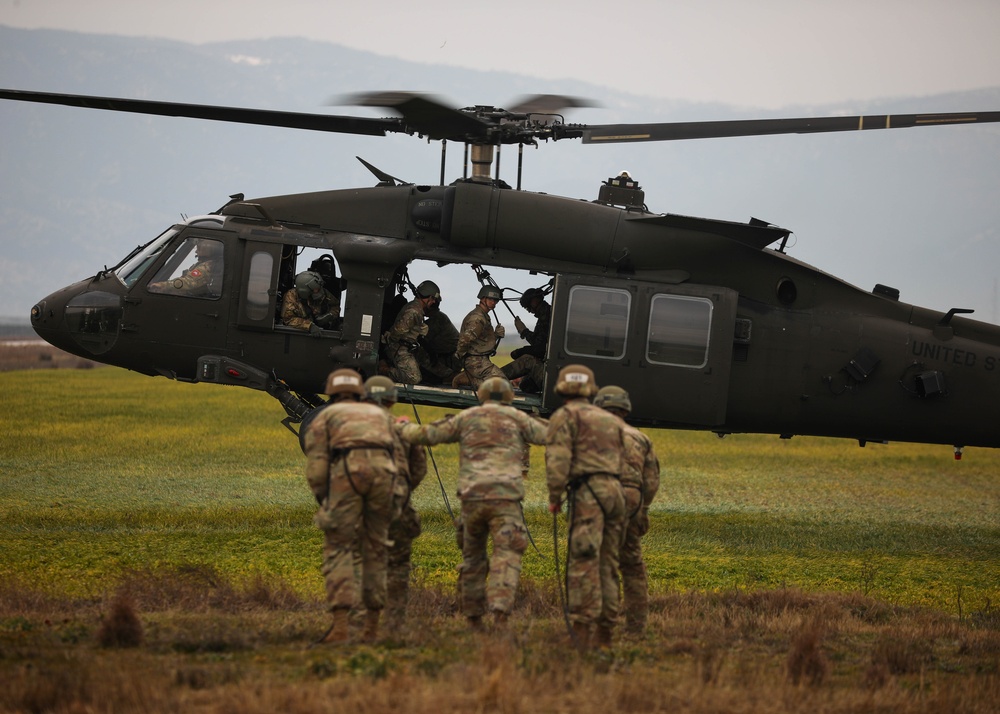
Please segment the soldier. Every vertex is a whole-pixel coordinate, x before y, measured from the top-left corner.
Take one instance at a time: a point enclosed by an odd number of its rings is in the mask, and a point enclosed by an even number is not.
[[[151,282],[148,287],[151,292],[184,294],[202,297],[218,297],[221,293],[220,289],[222,273],[223,247],[220,241],[209,239],[195,239],[195,263],[181,273],[178,277]]]
[[[461,501],[460,542],[463,553],[459,582],[463,612],[474,630],[483,629],[482,617],[492,611],[494,627],[503,627],[511,611],[519,581],[522,556],[528,544],[527,533],[520,504],[525,495],[521,465],[521,453],[528,444],[544,444],[546,431],[541,422],[512,407],[513,392],[508,382],[502,378],[492,377],[481,382],[477,394],[481,404],[429,425],[407,425],[402,434],[410,441],[429,445],[456,441],[460,443],[458,495]],[[491,536],[493,541],[492,559],[487,556],[487,541]]]
[[[406,612],[413,540],[422,533],[420,519],[411,502],[411,493],[421,483],[427,472],[427,461],[424,447],[404,440],[402,436],[404,421],[394,421],[394,458],[398,472],[393,495],[393,514],[388,534],[391,543],[388,553],[386,616],[389,630],[398,629],[406,619]],[[396,384],[386,376],[373,376],[364,383],[366,399],[390,412],[397,400]]]
[[[632,635],[641,635],[645,630],[648,617],[648,581],[646,567],[642,556],[641,539],[649,529],[648,509],[656,494],[660,485],[659,463],[649,437],[631,425],[624,424],[625,445],[622,481],[625,497],[627,519],[624,538],[620,553],[620,567],[626,623],[626,630]],[[600,388],[593,403],[623,420],[631,413],[631,403],[628,393],[620,387],[610,385]]]
[[[425,308],[425,323],[428,328],[428,333],[421,341],[421,348],[417,353],[417,358],[425,380],[431,375],[440,383],[450,384],[456,375],[461,369],[461,365],[455,356],[459,336],[459,332],[448,316],[441,311],[441,300],[439,299]]]
[[[421,381],[422,375],[415,353],[419,345],[418,340],[427,335],[429,329],[424,320],[426,308],[441,298],[439,287],[431,280],[425,280],[415,288],[415,298],[401,309],[392,327],[382,336],[386,347],[385,354],[391,366],[379,371],[399,383],[417,384]]]
[[[497,345],[505,333],[503,326],[499,324],[494,328],[489,314],[503,297],[500,289],[485,284],[478,293],[479,304],[463,319],[455,355],[461,364],[463,371],[453,381],[454,387],[467,386],[477,389],[486,378],[495,377],[506,379],[503,372],[489,358],[495,354]]]
[[[569,538],[566,575],[569,616],[579,648],[590,648],[592,627],[596,624],[596,644],[601,647],[609,646],[619,610],[619,553],[625,522],[624,494],[620,480],[624,438],[621,420],[590,403],[589,398],[597,392],[593,371],[584,366],[571,364],[560,371],[555,389],[566,401],[551,417],[547,434],[546,465],[550,512],[559,513],[564,496],[568,502]]]
[[[309,331],[316,336],[323,329],[338,329],[340,321],[339,317],[340,309],[339,298],[325,288],[323,280],[319,273],[311,271],[305,271],[295,276],[294,289],[286,291],[282,301],[281,320],[283,325]]]
[[[534,330],[529,330],[519,318],[515,317],[515,326],[520,337],[528,342],[527,346],[517,348],[510,353],[513,361],[503,366],[502,370],[509,381],[522,377],[519,387],[524,392],[537,393],[541,392],[544,379],[544,367],[551,317],[551,307],[544,299],[544,294],[540,288],[529,288],[522,295],[519,304],[537,318]]]
[[[309,422],[304,439],[307,481],[320,506],[313,522],[324,532],[324,553],[323,570],[333,622],[320,643],[343,643],[349,638],[348,618],[357,596],[352,554],[356,541],[361,540],[362,599],[367,610],[363,638],[372,642],[377,635],[380,615],[385,603],[388,528],[392,517],[393,488],[397,472],[393,457],[395,443],[393,420],[383,408],[358,401],[365,395],[360,374],[350,369],[339,369],[329,374],[326,390],[331,402]]]

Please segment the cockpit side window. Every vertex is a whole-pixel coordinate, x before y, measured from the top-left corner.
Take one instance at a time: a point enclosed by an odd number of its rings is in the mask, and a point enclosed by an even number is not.
[[[158,257],[171,240],[178,232],[178,228],[170,228],[155,239],[142,248],[135,251],[115,271],[119,279],[128,287],[132,287],[139,279],[147,269]]]
[[[150,292],[211,299],[221,298],[224,269],[224,251],[222,241],[200,237],[190,237],[185,240],[167,260],[148,285]]]

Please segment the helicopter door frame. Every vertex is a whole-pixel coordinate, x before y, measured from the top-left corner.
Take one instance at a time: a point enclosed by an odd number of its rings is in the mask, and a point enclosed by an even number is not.
[[[691,284],[670,284],[606,276],[560,275],[556,277],[548,358],[546,364],[546,408],[558,408],[560,400],[552,391],[560,369],[571,363],[583,364],[593,369],[599,386],[614,384],[628,390],[633,408],[628,421],[653,426],[707,427],[723,425],[726,419],[738,293],[730,288]]]
[[[238,291],[239,297],[236,323],[237,327],[272,331],[276,323],[276,306],[278,275],[281,265],[282,245],[278,243],[252,240],[245,240]]]

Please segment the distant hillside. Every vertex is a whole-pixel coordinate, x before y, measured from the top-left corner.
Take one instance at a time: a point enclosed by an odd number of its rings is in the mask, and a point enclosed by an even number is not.
[[[790,254],[869,290],[877,281],[900,289],[903,300],[944,310],[954,306],[976,308],[978,318],[997,321],[996,286],[1000,254],[1000,129],[997,125],[616,146],[588,146],[566,141],[525,150],[524,186],[533,190],[593,200],[602,181],[626,168],[642,183],[650,210],[746,221],[753,215],[796,231]],[[395,176],[422,183],[437,183],[441,145],[411,137],[369,138],[119,114],[3,101],[0,105],[4,136],[0,151],[0,315],[24,317],[36,301],[57,288],[93,274],[159,233],[181,215],[214,211],[235,191],[255,196],[374,184],[374,178],[353,158],[359,155]],[[362,91],[399,89],[431,91],[461,106],[478,103],[500,105],[529,93],[569,94],[598,100],[604,107],[575,111],[568,120],[591,123],[757,118],[765,114],[735,107],[654,100],[586,84],[410,63],[323,43],[291,39],[194,45],[174,42],[0,27],[0,87],[372,116],[382,112],[352,107],[326,107],[332,97]],[[772,116],[1000,109],[1000,87],[983,91],[827,107],[791,107]],[[517,155],[508,149],[501,160],[505,178],[513,184]],[[461,146],[451,150],[448,177],[461,174]],[[471,291],[472,275],[446,288],[449,296]]]

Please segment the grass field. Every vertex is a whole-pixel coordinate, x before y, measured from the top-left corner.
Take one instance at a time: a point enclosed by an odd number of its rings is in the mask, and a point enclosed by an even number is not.
[[[654,598],[650,631],[641,642],[619,641],[610,654],[587,660],[567,650],[554,583],[552,522],[545,508],[543,451],[533,448],[526,519],[539,550],[525,554],[524,585],[512,639],[471,639],[455,609],[453,590],[458,553],[443,496],[433,471],[414,497],[425,531],[415,543],[414,629],[375,646],[332,652],[303,649],[324,626],[319,533],[311,525],[313,502],[302,476],[303,459],[295,438],[281,426],[279,405],[263,393],[205,385],[185,385],[102,368],[0,372],[4,408],[0,423],[0,677],[14,683],[0,698],[0,711],[130,710],[173,711],[183,703],[202,710],[315,711],[329,694],[344,702],[378,700],[370,712],[402,704],[373,683],[388,678],[414,693],[410,711],[593,711],[610,707],[640,711],[854,711],[883,701],[885,711],[935,711],[938,706],[985,712],[1000,698],[1000,451],[970,448],[958,463],[945,446],[858,444],[842,440],[772,437],[650,431],[664,469],[645,547]],[[145,644],[136,651],[98,646],[116,595],[139,613]],[[456,449],[434,449],[441,482],[455,508]],[[574,685],[574,676],[605,683],[586,693]],[[54,684],[69,693],[48,700],[42,691]],[[420,409],[421,420],[437,418],[442,410]],[[256,699],[245,697],[249,685],[261,688]]]

